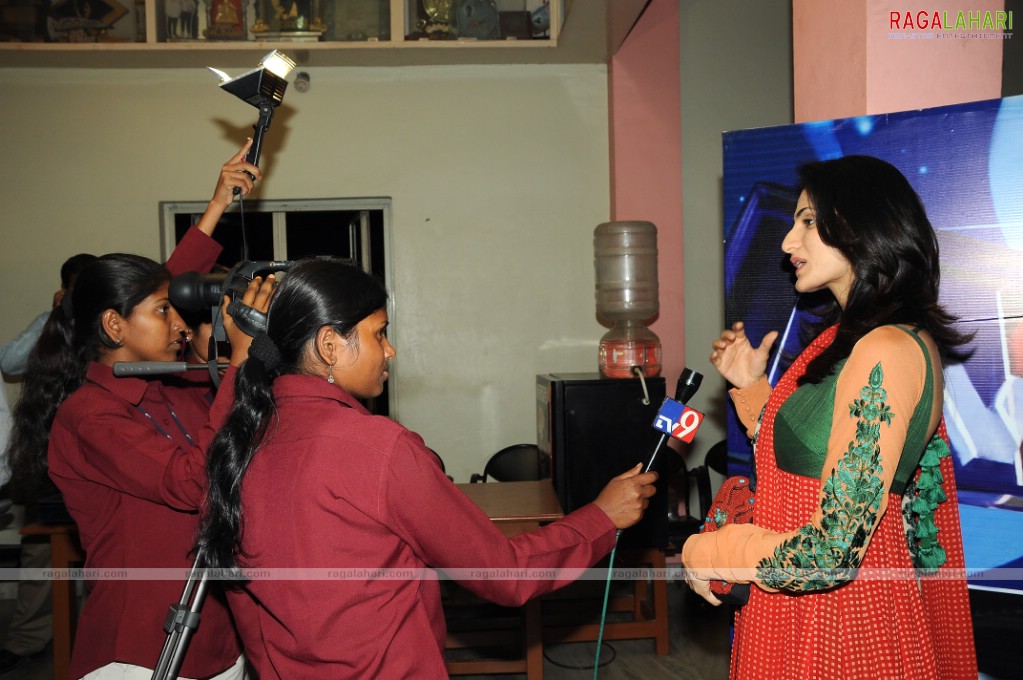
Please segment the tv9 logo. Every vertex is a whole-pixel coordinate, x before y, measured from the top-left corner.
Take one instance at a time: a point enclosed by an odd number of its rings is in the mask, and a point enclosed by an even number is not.
[[[704,418],[704,414],[673,399],[666,397],[658,411],[653,423],[655,429],[683,442],[691,443]]]

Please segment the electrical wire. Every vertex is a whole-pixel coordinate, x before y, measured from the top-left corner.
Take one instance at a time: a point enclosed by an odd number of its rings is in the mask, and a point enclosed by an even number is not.
[[[556,660],[549,655],[550,647],[545,647],[543,651],[544,659],[557,667],[570,670],[587,670],[591,667],[588,665],[572,665],[567,663],[563,663]],[[610,644],[605,642],[601,644],[608,649],[611,654],[602,662],[601,667],[605,667],[613,662],[616,658],[617,654],[616,649]],[[555,648],[563,645],[557,645]]]
[[[611,583],[615,556],[621,531],[616,532],[615,544],[610,554],[606,581],[600,620],[595,657],[593,668],[593,679],[597,680],[601,666],[600,661],[600,656],[604,633],[609,597]]]

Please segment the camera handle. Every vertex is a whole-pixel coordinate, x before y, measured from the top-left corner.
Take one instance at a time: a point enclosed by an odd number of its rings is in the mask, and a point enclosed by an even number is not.
[[[247,305],[236,299],[232,299],[227,308],[236,325],[251,338],[266,331],[267,321],[267,315]],[[207,365],[214,387],[220,387],[220,369],[224,367],[219,362],[219,349],[218,342],[228,342],[220,307],[215,307],[212,311],[212,329],[207,350]]]
[[[176,680],[190,640],[200,623],[201,611],[208,587],[207,570],[199,566],[202,553],[200,549],[190,571],[180,601],[169,608],[163,629],[167,632],[167,637],[152,676],[152,680]]]
[[[246,305],[236,298],[233,298],[229,304],[227,310],[237,327],[251,337],[266,332],[267,324],[267,315],[250,306]]]

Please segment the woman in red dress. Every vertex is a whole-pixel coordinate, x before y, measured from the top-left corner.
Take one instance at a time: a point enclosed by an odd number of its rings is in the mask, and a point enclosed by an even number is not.
[[[712,604],[721,604],[711,589],[712,582],[753,583],[748,601],[736,614],[731,671],[732,678],[977,678],[977,673],[953,470],[942,421],[942,359],[968,340],[953,328],[954,319],[938,304],[939,268],[937,239],[919,198],[898,169],[873,157],[854,156],[805,165],[793,226],[781,244],[794,269],[798,293],[827,290],[834,299],[837,322],[818,336],[772,389],[765,376],[768,354],[778,333],[772,332],[754,349],[739,322],[713,343],[712,363],[734,387],[730,394],[754,441],[754,507],[752,524],[728,524],[686,540],[682,557],[691,587]]]

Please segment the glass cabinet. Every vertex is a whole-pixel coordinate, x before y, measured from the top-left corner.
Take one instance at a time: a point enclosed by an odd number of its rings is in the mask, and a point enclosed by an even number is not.
[[[495,45],[515,41],[524,45],[554,44],[564,15],[564,0],[47,0],[0,0],[0,50],[180,49],[210,47],[219,42],[243,50],[248,43],[259,49],[302,43],[301,49],[359,47],[363,48],[456,45]]]

